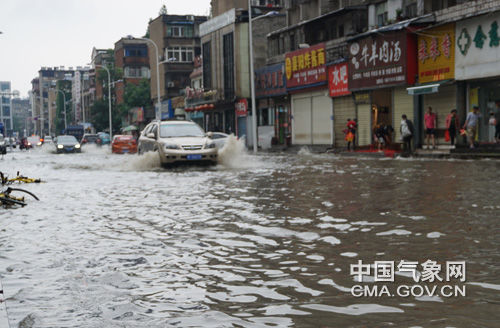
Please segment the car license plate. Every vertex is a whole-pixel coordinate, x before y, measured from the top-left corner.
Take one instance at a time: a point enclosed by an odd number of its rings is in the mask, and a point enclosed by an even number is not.
[[[123,149],[122,152],[124,153],[128,153],[129,151],[129,149]]]
[[[193,155],[187,155],[187,160],[200,160],[202,159],[202,155],[200,154],[195,154]]]

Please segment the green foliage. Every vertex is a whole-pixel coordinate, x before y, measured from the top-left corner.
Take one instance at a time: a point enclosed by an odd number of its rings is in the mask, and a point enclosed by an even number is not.
[[[162,15],[167,15],[167,9],[165,3],[160,9],[159,13],[160,17]]]
[[[146,79],[142,79],[137,86],[131,83],[126,84],[125,88],[124,97],[124,101],[125,105],[129,108],[138,107],[147,107],[151,106],[150,87],[150,80]]]
[[[66,108],[67,124],[70,125],[73,120],[74,115],[71,109],[71,81],[59,80],[56,85],[56,89],[63,91],[66,98]],[[56,128],[56,134],[60,134],[63,129],[64,131],[64,98],[61,92],[57,92],[56,105],[56,118],[55,122]]]

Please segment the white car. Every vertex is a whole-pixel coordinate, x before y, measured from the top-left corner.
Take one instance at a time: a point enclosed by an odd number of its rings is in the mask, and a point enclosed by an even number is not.
[[[217,164],[218,152],[216,144],[207,136],[202,128],[192,121],[176,120],[167,120],[165,121],[153,121],[143,130],[139,138],[138,149],[138,153],[142,154],[149,151],[153,151],[158,152],[162,165],[184,162]]]
[[[45,136],[43,139],[43,143],[46,144],[53,144],[53,140],[51,136]]]
[[[216,145],[217,148],[219,149],[223,148],[226,142],[229,135],[225,133],[219,132],[208,132],[207,135]]]

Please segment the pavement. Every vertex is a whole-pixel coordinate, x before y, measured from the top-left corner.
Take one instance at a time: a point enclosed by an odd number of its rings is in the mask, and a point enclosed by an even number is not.
[[[0,282],[0,328],[9,328],[9,324],[6,307],[4,293],[3,294],[3,289],[1,281]]]

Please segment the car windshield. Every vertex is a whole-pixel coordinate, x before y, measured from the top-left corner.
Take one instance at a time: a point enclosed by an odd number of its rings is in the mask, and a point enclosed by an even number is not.
[[[60,143],[68,143],[72,142],[77,143],[77,141],[75,137],[73,136],[60,136],[57,138],[57,142]]]
[[[205,135],[203,130],[199,126],[195,124],[172,124],[167,123],[161,125],[160,130],[160,137],[164,138],[181,137],[202,137]]]

